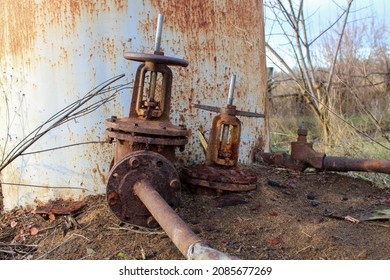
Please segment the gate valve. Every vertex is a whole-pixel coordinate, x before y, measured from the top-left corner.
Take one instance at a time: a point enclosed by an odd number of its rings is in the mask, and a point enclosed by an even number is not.
[[[165,56],[163,52],[160,49],[162,29],[164,16],[161,13],[158,18],[158,23],[156,35],[154,52],[152,54],[133,52],[124,52],[124,59],[140,62],[144,62],[137,69],[133,92],[133,96],[130,111],[130,117],[137,117],[149,119],[158,118],[168,120],[169,118],[170,104],[172,81],[172,72],[167,65],[187,67],[189,63],[185,60],[177,58]],[[158,87],[159,75],[162,75],[161,86],[161,93],[156,95],[156,90]],[[147,75],[150,75],[149,84],[149,88],[145,87]],[[157,100],[158,95],[160,99]]]
[[[201,194],[220,194],[224,192],[229,192],[248,191],[256,189],[257,176],[241,168],[237,167],[241,132],[241,122],[236,116],[240,116],[264,118],[263,114],[256,113],[237,110],[233,103],[233,96],[236,77],[234,74],[231,78],[228,100],[228,104],[223,107],[217,107],[197,104],[193,107],[219,113],[213,120],[208,143],[206,149],[206,160],[204,165],[197,165],[190,167],[182,167],[181,179],[188,184],[189,188]]]
[[[176,146],[183,150],[188,141],[188,132],[185,127],[173,125],[170,121],[170,117],[172,78],[172,72],[168,65],[172,65],[186,67],[189,63],[185,60],[166,56],[160,50],[162,28],[164,16],[161,13],[158,18],[155,45],[153,53],[124,52],[125,59],[143,63],[137,69],[129,112],[129,117],[106,119],[107,135],[110,140],[117,139],[116,144],[116,151],[111,167],[131,152],[147,149],[161,154],[173,162],[176,160],[175,152]]]
[[[206,165],[211,165],[213,164],[227,166],[237,166],[241,131],[241,121],[235,116],[244,116],[248,117],[265,118],[264,114],[237,110],[233,103],[233,98],[236,76],[232,74],[230,85],[227,105],[223,107],[219,107],[197,104],[193,107],[205,110],[220,113],[213,120],[209,138],[209,142],[207,146],[206,159]]]

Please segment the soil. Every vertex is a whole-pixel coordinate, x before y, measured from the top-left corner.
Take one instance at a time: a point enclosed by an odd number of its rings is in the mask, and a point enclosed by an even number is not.
[[[249,168],[258,175],[257,189],[249,192],[224,195],[217,197],[193,194],[184,186],[182,190],[182,203],[178,213],[194,232],[214,248],[242,259],[287,259],[333,260],[346,259],[390,259],[390,220],[362,221],[373,210],[390,208],[390,189],[377,187],[370,182],[341,174],[324,172],[308,172],[304,173],[255,164]],[[98,195],[85,198],[87,205],[71,218],[70,215],[44,216],[34,213],[33,209],[21,208],[3,214],[0,221],[0,259],[130,259],[184,259],[184,257],[160,228],[151,230],[123,224],[110,212],[104,195]],[[352,218],[361,221],[356,224]]]

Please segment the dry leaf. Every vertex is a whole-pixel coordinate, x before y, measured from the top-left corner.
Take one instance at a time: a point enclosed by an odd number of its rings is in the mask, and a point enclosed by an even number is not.
[[[278,213],[272,210],[270,210],[269,213],[270,216],[278,216]]]
[[[16,221],[12,221],[10,225],[12,229],[13,228],[18,224]]]
[[[56,219],[55,214],[50,212],[49,214],[48,212],[48,216],[50,220],[54,221]]]
[[[269,242],[270,245],[277,245],[281,242],[276,238],[272,238],[274,239],[270,239]]]
[[[39,231],[36,227],[32,227],[30,230],[30,235],[35,236],[33,235],[37,235]]]

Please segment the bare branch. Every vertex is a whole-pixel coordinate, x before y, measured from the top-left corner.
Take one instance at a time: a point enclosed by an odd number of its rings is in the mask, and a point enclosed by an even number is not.
[[[345,29],[348,19],[349,12],[352,4],[353,0],[348,0],[348,5],[345,11],[345,17],[343,23],[341,32],[339,38],[334,54],[333,63],[332,61],[330,72],[328,79],[328,81],[326,87],[326,92],[330,92],[329,91],[332,85],[335,68],[337,60],[337,58],[340,48],[344,33]]]
[[[321,32],[320,33],[319,35],[312,40],[310,41],[312,42],[308,43],[308,46],[311,46],[315,41],[321,37],[328,31],[334,27],[334,25],[336,25],[344,15],[346,11],[344,10],[342,14],[329,26]]]

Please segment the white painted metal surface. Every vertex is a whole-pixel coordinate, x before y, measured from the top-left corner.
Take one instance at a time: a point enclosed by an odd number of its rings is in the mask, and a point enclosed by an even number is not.
[[[266,66],[261,39],[261,1],[183,1],[159,1],[143,0],[128,1],[110,0],[100,1],[2,0],[0,4],[0,16],[2,23],[0,30],[0,101],[0,150],[9,150],[31,131],[44,122],[52,115],[74,101],[105,80],[122,73],[127,76],[116,84],[132,81],[139,63],[130,62],[122,58],[123,51],[149,52],[153,49],[157,15],[161,12],[165,15],[161,46],[166,55],[183,58],[191,62],[188,68],[172,68],[174,75],[173,81],[171,122],[175,124],[185,124],[191,132],[189,143],[183,153],[178,153],[180,165],[203,162],[204,156],[196,131],[200,129],[207,133],[215,114],[189,107],[193,103],[221,106],[226,104],[230,75],[237,74],[234,102],[238,109],[262,113],[265,109],[266,93],[260,70]],[[89,144],[19,157],[2,171],[1,178],[5,210],[32,203],[36,200],[45,201],[59,197],[78,199],[90,194],[103,193],[113,150],[109,144]],[[128,116],[131,90],[120,93],[116,100],[92,113],[53,130],[29,148],[28,152],[82,142],[104,140],[104,120],[112,115]],[[241,117],[243,125],[240,153],[240,162],[250,163],[250,155],[255,145],[268,146],[268,133],[264,120]],[[6,183],[13,183],[46,186],[51,188],[19,186],[13,186]]]

